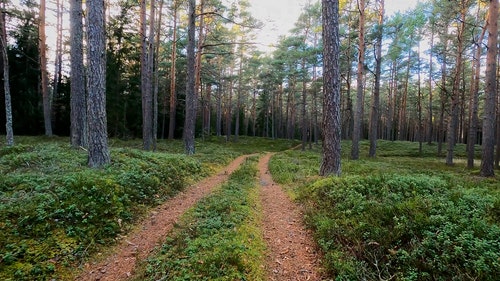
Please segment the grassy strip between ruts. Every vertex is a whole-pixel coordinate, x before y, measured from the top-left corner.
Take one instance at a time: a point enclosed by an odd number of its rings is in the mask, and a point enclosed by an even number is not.
[[[261,207],[258,195],[259,191],[256,179],[256,157],[250,157],[240,168],[231,175],[229,181],[224,184],[211,195],[201,200],[198,204],[185,214],[175,227],[173,233],[148,261],[143,266],[134,280],[264,280],[264,273],[263,266],[265,246],[260,226],[261,222]]]
[[[466,170],[459,165],[449,167],[429,153],[423,157],[415,157],[414,152],[419,144],[381,142],[380,157],[374,159],[364,158],[357,161],[343,160],[343,177],[321,178],[317,176],[320,158],[320,151],[289,151],[275,155],[270,161],[270,171],[277,182],[291,187],[290,192],[308,206],[307,219],[324,254],[324,266],[336,280],[497,280],[500,273],[500,192],[497,179],[484,179],[477,177],[477,170]]]

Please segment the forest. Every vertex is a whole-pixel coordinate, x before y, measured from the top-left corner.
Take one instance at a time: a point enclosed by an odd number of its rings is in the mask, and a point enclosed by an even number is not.
[[[266,206],[258,199],[264,186],[259,165],[267,151],[273,153],[265,168],[304,214],[302,218],[318,249],[318,272],[306,270],[312,280],[495,280],[500,273],[500,182],[495,174],[500,168],[500,73],[498,49],[498,0],[422,0],[409,10],[386,14],[385,0],[337,0],[307,1],[290,31],[268,47],[257,41],[264,24],[251,14],[251,0],[18,0],[0,1],[1,76],[0,147],[0,280],[100,280],[85,277],[89,264],[110,255],[108,246],[127,242],[135,226],[196,183],[224,172],[228,178],[177,217],[171,231],[163,234],[159,248],[147,250],[151,257],[140,257],[124,280],[276,280],[268,274],[285,274],[286,270],[270,270],[265,258],[267,237],[261,230]],[[239,157],[246,158],[233,173],[226,168]],[[113,272],[101,267],[91,272]]]
[[[485,113],[491,114],[488,105],[498,107],[498,98],[486,102],[486,62],[488,39],[488,1],[422,1],[414,9],[385,16],[383,1],[359,1],[364,7],[358,10],[358,1],[339,1],[339,56],[341,131],[342,139],[377,139],[411,141],[437,145],[436,155],[447,154],[447,164],[453,164],[453,146],[457,143],[467,143],[472,154],[474,145],[483,144]],[[221,136],[236,141],[240,135],[293,139],[316,143],[321,139],[323,107],[322,80],[322,39],[321,4],[312,2],[306,6],[289,34],[280,38],[272,52],[265,52],[253,41],[261,25],[248,11],[251,1],[205,1],[196,4],[194,60],[195,113],[193,119],[196,137]],[[179,0],[140,5],[132,1],[107,1],[105,18],[106,88],[106,122],[109,136],[123,139],[144,138],[144,149],[153,149],[152,143],[159,139],[183,138],[186,117],[186,100],[188,28],[188,2]],[[86,71],[70,68],[70,39],[68,17],[70,6],[65,1],[56,1],[50,5],[55,10],[48,10],[57,39],[49,45],[39,23],[46,14],[37,1],[23,1],[16,5],[3,0],[12,103],[13,132],[20,135],[52,135],[69,136],[71,129],[71,83],[86,83],[71,80],[71,71]],[[493,128],[492,135],[493,143],[499,142],[498,128]],[[500,154],[497,150],[494,164],[498,167]],[[498,120],[492,119],[493,125],[500,126]],[[375,143],[369,155],[375,155]],[[5,121],[5,114],[1,114],[2,125]],[[354,146],[352,156],[357,158]],[[470,166],[475,155],[471,154]]]

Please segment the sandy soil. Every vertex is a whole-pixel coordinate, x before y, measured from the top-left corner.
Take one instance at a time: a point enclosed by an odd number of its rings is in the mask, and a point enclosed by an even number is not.
[[[268,280],[322,280],[320,273],[320,256],[311,234],[305,227],[303,223],[303,216],[297,205],[293,203],[280,186],[273,181],[268,170],[268,162],[273,154],[268,154],[259,160],[260,185],[262,186],[261,197],[263,209],[263,230],[268,249],[266,267]]]

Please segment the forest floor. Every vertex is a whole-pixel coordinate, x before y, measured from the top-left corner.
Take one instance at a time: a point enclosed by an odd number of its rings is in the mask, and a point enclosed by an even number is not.
[[[260,159],[258,166],[261,191],[261,198],[263,210],[263,218],[262,229],[267,246],[266,259],[267,280],[321,280],[319,266],[321,260],[311,234],[304,226],[300,207],[293,203],[280,186],[273,181],[268,170],[268,164],[272,154],[267,154]],[[133,276],[136,265],[146,258],[156,247],[160,245],[169,234],[180,217],[199,200],[207,195],[218,186],[228,179],[229,175],[237,169],[249,155],[238,157],[220,172],[191,186],[181,193],[153,210],[132,233],[122,238],[109,256],[101,261],[91,262],[85,264],[83,271],[75,280],[109,281],[126,280]]]

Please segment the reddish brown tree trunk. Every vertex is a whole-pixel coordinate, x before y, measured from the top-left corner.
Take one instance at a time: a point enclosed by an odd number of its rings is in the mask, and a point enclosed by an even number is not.
[[[339,176],[341,173],[341,138],[340,101],[340,78],[339,55],[340,48],[339,45],[339,18],[338,14],[339,10],[339,2],[336,0],[322,0],[323,41],[324,43],[323,55],[324,61],[324,69],[323,76],[324,84],[323,91],[324,95],[323,110],[323,157],[320,169],[320,175],[324,176],[332,174]]]
[[[90,167],[98,168],[110,163],[110,155],[108,147],[107,134],[106,97],[106,66],[105,25],[104,0],[87,0],[86,4],[88,13],[88,45],[93,47],[88,49],[88,80],[87,78],[89,96],[87,105],[89,132],[89,136],[88,163]]]
[[[485,99],[483,123],[483,141],[482,160],[480,174],[485,177],[490,177],[494,176],[494,158],[495,136],[496,107],[497,97],[497,82],[496,78],[497,68],[498,42],[498,12],[499,8],[498,4],[498,0],[490,0],[489,8],[488,31],[488,46],[486,62],[486,80]]]
[[[363,86],[364,70],[365,46],[364,38],[365,34],[365,0],[358,0],[359,24],[358,41],[359,39],[358,48],[358,54],[357,77],[357,89],[356,108],[354,112],[354,123],[352,140],[351,157],[354,161],[355,160],[359,159],[359,142],[361,138],[361,132],[363,120],[363,94],[364,90]]]

